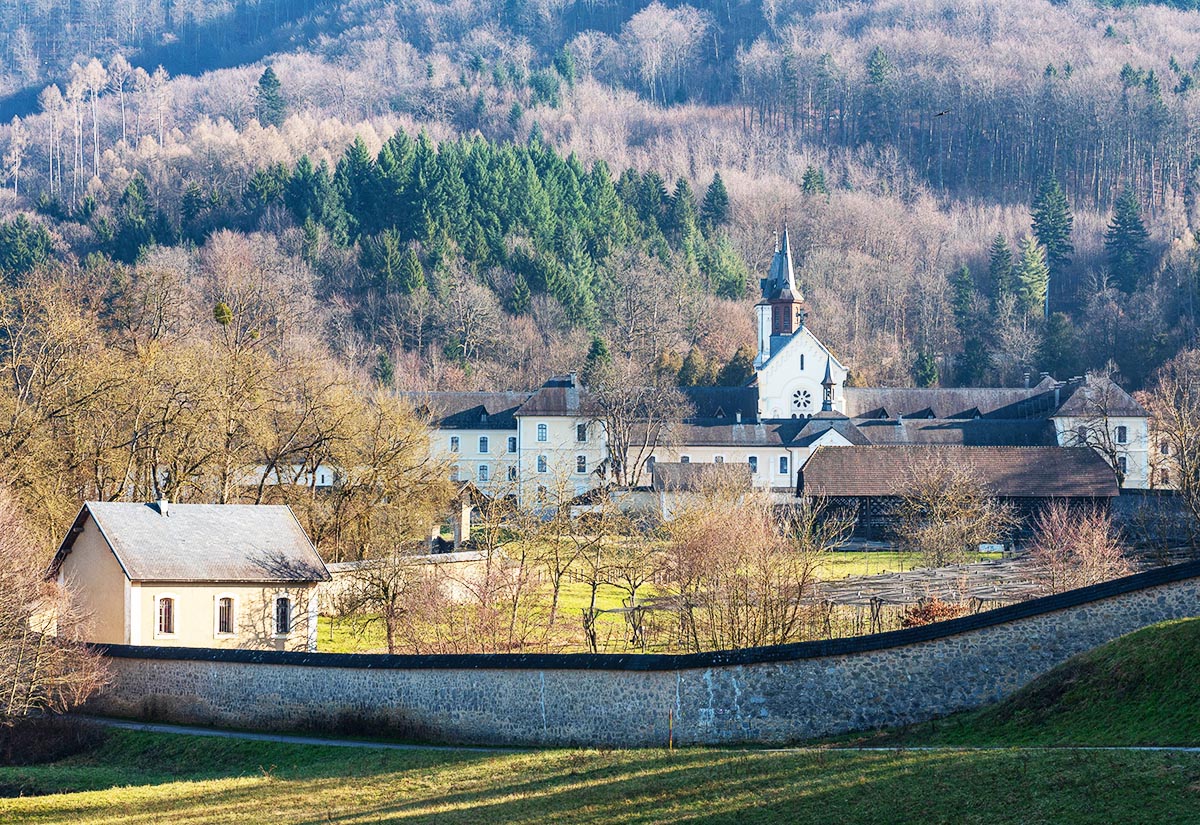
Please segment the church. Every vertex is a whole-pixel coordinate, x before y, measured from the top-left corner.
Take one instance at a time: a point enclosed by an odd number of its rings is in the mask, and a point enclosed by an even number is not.
[[[750,484],[785,497],[803,493],[804,469],[817,452],[836,451],[837,462],[822,459],[812,469],[838,467],[840,484],[851,471],[870,476],[882,455],[893,468],[912,458],[914,448],[941,448],[956,461],[981,460],[1019,493],[1023,478],[1057,472],[1083,474],[1080,490],[1152,487],[1148,412],[1114,382],[1090,376],[1061,381],[1044,374],[1036,385],[1013,388],[904,388],[847,386],[848,369],[806,323],[807,309],[796,281],[786,228],[776,247],[756,308],[757,348],[754,379],[746,387],[699,387],[682,389],[691,406],[689,416],[673,424],[651,454],[635,457],[638,485],[653,487],[656,467],[663,478],[695,475],[666,472],[677,465],[743,465]],[[456,481],[473,483],[484,494],[515,495],[524,502],[552,487],[583,495],[608,485],[609,448],[603,421],[577,374],[552,377],[534,392],[435,392],[411,394],[412,403],[433,422],[431,454],[450,463]],[[822,475],[817,488],[832,483]]]

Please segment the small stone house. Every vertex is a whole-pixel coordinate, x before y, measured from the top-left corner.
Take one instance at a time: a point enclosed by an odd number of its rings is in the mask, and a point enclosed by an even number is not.
[[[219,648],[237,647],[283,650],[315,650],[318,614],[317,583],[329,580],[327,569],[301,526],[288,506],[86,502],[57,551],[49,573],[74,590],[82,608],[92,617],[91,640],[98,643]]]

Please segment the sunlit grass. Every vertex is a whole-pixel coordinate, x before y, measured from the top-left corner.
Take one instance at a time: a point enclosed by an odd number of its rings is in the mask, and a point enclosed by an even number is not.
[[[93,755],[46,766],[0,769],[0,789],[43,795],[0,800],[0,821],[55,823],[381,822],[524,823],[659,823],[687,821],[746,824],[833,821],[852,823],[1020,823],[1196,822],[1199,802],[1200,756],[1177,754],[1047,752],[891,753],[724,751],[698,749],[621,751],[569,750],[483,753],[359,750],[121,732]]]

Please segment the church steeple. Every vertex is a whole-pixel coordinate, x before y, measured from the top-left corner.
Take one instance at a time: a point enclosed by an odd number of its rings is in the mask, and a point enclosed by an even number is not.
[[[796,284],[788,228],[785,222],[781,237],[777,234],[774,254],[767,276],[759,281],[762,297],[756,309],[759,329],[759,345],[756,366],[760,366],[768,360],[781,343],[777,339],[791,337],[803,328],[807,313],[802,294]]]
[[[822,412],[833,412],[833,392],[835,384],[831,371],[831,359],[827,354],[826,361],[826,367],[824,376],[822,380],[823,394]]]

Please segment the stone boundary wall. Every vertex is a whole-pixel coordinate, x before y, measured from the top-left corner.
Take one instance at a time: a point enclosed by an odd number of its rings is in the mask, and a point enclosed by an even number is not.
[[[676,744],[783,743],[844,732],[918,722],[1001,699],[1067,658],[1139,628],[1165,620],[1200,615],[1200,563],[1190,562],[934,625],[864,637],[734,651],[680,655],[593,655],[581,654],[406,656],[289,653],[269,651],[104,646],[114,679],[87,707],[90,712],[153,720],[270,730],[310,730],[365,733],[452,742],[515,745],[663,746],[672,733]]]

